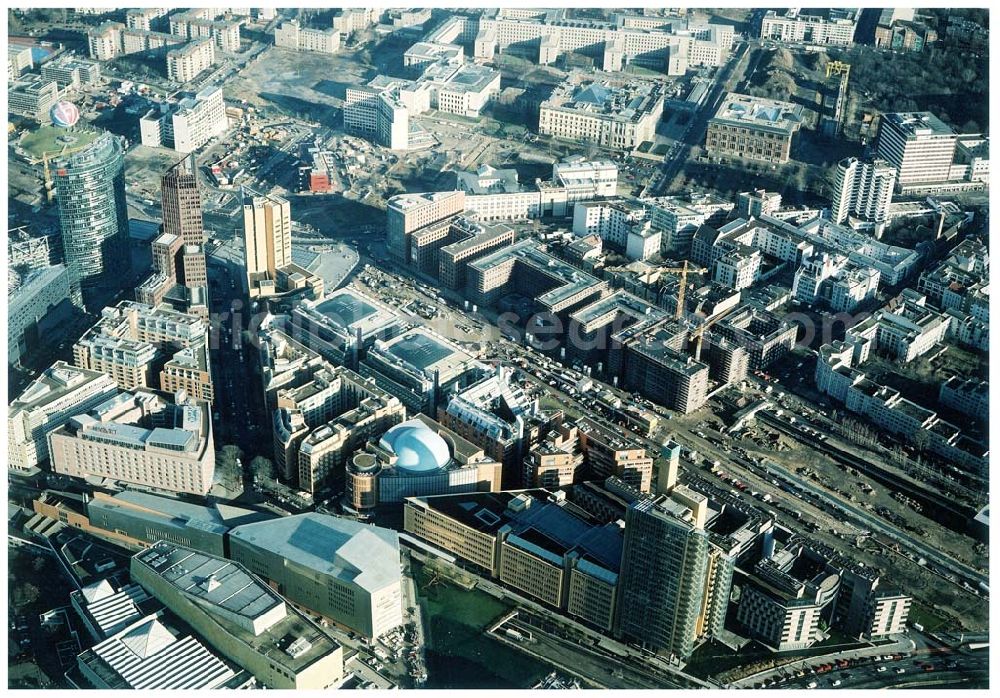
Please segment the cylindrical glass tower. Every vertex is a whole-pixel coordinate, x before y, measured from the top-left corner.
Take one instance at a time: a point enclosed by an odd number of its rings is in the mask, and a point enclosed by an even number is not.
[[[130,265],[128,246],[128,220],[124,173],[124,151],[120,139],[105,132],[85,148],[55,162],[53,175],[58,199],[62,236],[66,264],[82,285],[91,285],[105,275],[120,275],[125,278]]]

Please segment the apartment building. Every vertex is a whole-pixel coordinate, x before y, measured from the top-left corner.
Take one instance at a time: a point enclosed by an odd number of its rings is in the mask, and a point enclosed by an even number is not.
[[[825,305],[835,312],[851,313],[860,305],[874,299],[877,289],[880,277],[879,270],[858,265],[842,255],[823,252],[804,257],[793,278],[792,295],[796,301],[809,305]]]
[[[656,126],[662,116],[666,89],[662,84],[637,80],[623,83],[614,83],[608,80],[578,83],[571,79],[558,87],[540,106],[538,132],[543,135],[594,143],[605,147],[619,149],[632,149],[644,142],[655,140]]]
[[[768,192],[762,189],[757,189],[750,192],[742,192],[738,194],[735,210],[735,215],[743,219],[758,218],[765,215],[772,216],[781,208],[782,196],[777,192]]]
[[[584,416],[575,422],[579,432],[580,447],[584,455],[585,464],[592,478],[602,480],[614,476],[640,492],[648,493],[651,489],[653,470],[653,459],[636,435],[626,429],[614,428],[591,417]]]
[[[721,102],[715,114],[708,122],[705,145],[707,156],[721,158],[731,157],[777,164],[783,164],[789,161],[793,136],[801,127],[803,116],[803,106],[787,102],[760,98],[730,92]]]
[[[22,46],[8,45],[8,78],[11,83],[17,81],[24,72],[30,70],[34,67],[34,63],[30,46]]]
[[[714,326],[715,333],[745,348],[748,353],[750,370],[764,369],[790,352],[796,341],[796,326],[768,311],[749,305],[733,312]]]
[[[78,413],[49,435],[49,448],[53,472],[80,478],[94,477],[125,482],[156,489],[202,495],[207,494],[213,483],[215,456],[210,405],[184,397],[184,402],[168,402],[152,393],[126,392],[105,401],[86,413]]]
[[[296,20],[287,20],[282,22],[275,28],[274,33],[275,46],[292,50],[307,51],[332,54],[340,50],[341,37],[340,33],[332,29],[323,30],[301,27]]]
[[[768,10],[762,20],[760,38],[766,40],[813,45],[848,46],[852,45],[860,11],[856,9],[846,9],[794,8],[779,14],[780,10]]]
[[[189,153],[199,149],[211,140],[227,131],[229,124],[222,89],[217,86],[211,86],[196,93],[182,92],[153,108],[140,119],[140,136],[142,145],[171,148],[181,153]]]
[[[122,33],[126,28],[124,24],[109,21],[88,29],[87,33],[89,54],[91,58],[100,61],[112,60],[123,52]]]
[[[887,220],[896,180],[896,168],[885,160],[875,159],[862,162],[853,156],[838,162],[831,207],[831,219],[834,223],[841,224],[851,216],[875,223],[878,236]]]
[[[989,385],[987,381],[983,381],[973,378],[964,379],[957,376],[951,376],[948,380],[941,384],[939,395],[939,401],[942,405],[977,419],[986,420],[989,408]]]
[[[850,342],[872,341],[874,350],[902,362],[907,363],[929,351],[945,338],[950,320],[948,316],[937,312],[926,306],[926,298],[912,289],[908,289],[890,304],[868,318],[848,329],[844,340]]]
[[[620,346],[612,348],[609,361],[613,379],[624,389],[637,392],[665,407],[686,414],[695,411],[702,407],[707,399],[709,369],[707,365],[682,353],[686,334],[683,329],[668,321],[651,330],[630,328],[618,336]]]
[[[183,84],[193,80],[204,71],[212,67],[216,62],[215,49],[215,42],[211,40],[198,40],[190,43],[180,48],[174,49],[167,53],[167,73],[170,80]]]
[[[217,49],[226,53],[236,53],[241,49],[240,28],[243,23],[242,18],[227,16],[220,20],[199,16],[197,12],[176,12],[169,17],[170,32],[192,41],[204,39],[210,39],[214,42]]]

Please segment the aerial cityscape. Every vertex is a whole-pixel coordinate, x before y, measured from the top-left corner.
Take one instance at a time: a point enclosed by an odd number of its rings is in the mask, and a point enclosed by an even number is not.
[[[986,689],[989,685],[989,10],[963,8],[506,8],[8,8],[8,688],[37,689]]]

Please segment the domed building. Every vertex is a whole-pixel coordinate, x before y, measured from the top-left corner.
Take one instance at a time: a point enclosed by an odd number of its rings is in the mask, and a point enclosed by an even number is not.
[[[477,491],[494,492],[500,489],[501,464],[485,455],[482,449],[426,416],[419,416],[393,426],[378,439],[369,441],[366,449],[354,455],[347,467],[344,504],[347,509],[362,515],[370,515],[378,505],[400,503],[407,497],[452,494]]]

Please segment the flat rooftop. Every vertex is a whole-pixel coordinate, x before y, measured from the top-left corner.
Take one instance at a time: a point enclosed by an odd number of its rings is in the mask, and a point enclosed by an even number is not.
[[[371,592],[378,591],[390,585],[399,583],[401,577],[398,536],[394,531],[324,514],[307,513],[239,526],[230,533],[231,537],[285,558],[291,566],[300,566],[320,575],[330,575]]]
[[[790,135],[800,128],[802,121],[803,106],[788,102],[759,98],[737,93],[729,93],[722,102],[710,122],[735,125]]]
[[[595,81],[583,84],[564,83],[556,88],[549,99],[542,103],[543,108],[582,112],[617,120],[636,121],[653,112],[661,104],[665,94],[664,85],[655,82],[634,80],[618,87],[606,81]]]
[[[901,132],[908,138],[914,138],[922,136],[953,136],[955,131],[931,112],[904,112],[902,113],[885,113],[880,117]]]
[[[71,131],[51,125],[43,125],[25,134],[17,144],[35,161],[41,161],[46,152],[50,158],[59,155],[65,156],[86,147],[99,137],[100,132],[78,125]]]

